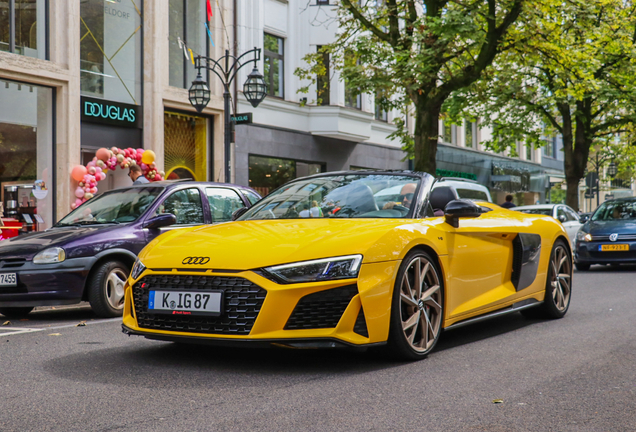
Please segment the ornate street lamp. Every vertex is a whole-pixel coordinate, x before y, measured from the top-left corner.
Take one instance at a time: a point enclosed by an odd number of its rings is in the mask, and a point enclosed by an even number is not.
[[[199,72],[196,78],[193,82],[191,87],[189,90],[189,100],[192,106],[200,113],[206,107],[210,100],[210,91],[206,83],[203,79],[199,70]]]
[[[243,92],[246,98],[251,104],[255,108],[260,104],[267,94],[267,86],[262,76],[256,67],[252,70],[243,86]]]
[[[613,161],[609,163],[607,171],[608,175],[613,178],[617,175],[617,164]]]
[[[225,55],[216,60],[203,56],[196,56],[195,61],[195,68],[199,72],[189,91],[189,102],[200,113],[210,101],[210,90],[201,75],[201,70],[206,69],[215,73],[222,81],[224,88],[224,112],[225,122],[224,141],[225,163],[225,182],[231,182],[231,135],[232,127],[230,117],[230,86],[238,71],[244,66],[253,62],[255,66],[244,84],[244,94],[253,107],[257,107],[267,95],[267,87],[262,76],[256,67],[261,55],[261,49],[254,48],[237,57],[230,55],[229,50],[225,50]],[[252,60],[246,57],[253,53]]]

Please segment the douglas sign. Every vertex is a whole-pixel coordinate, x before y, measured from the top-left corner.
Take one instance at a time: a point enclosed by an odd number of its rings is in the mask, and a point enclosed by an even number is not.
[[[140,127],[141,119],[141,106],[120,103],[91,98],[81,97],[82,115],[82,121],[105,124],[109,124],[126,127]]]

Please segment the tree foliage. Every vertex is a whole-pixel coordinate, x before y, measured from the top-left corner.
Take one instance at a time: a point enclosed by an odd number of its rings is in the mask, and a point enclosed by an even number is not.
[[[377,101],[384,110],[396,109],[405,116],[410,109],[414,119],[414,134],[410,134],[403,119],[395,121],[398,129],[394,136],[402,140],[405,150],[414,156],[414,169],[434,173],[439,128],[438,123],[442,105],[452,93],[468,86],[480,79],[497,54],[505,47],[507,33],[522,11],[525,0],[341,0],[337,7],[339,31],[335,42],[306,57],[309,67],[295,71],[299,77],[315,83],[316,77],[325,73],[324,54],[330,55],[330,65],[338,69],[346,85],[358,92],[377,95]],[[318,98],[325,91],[318,88]]]
[[[631,136],[636,115],[632,107],[636,101],[636,11],[632,0],[540,0],[529,10],[520,26],[529,37],[518,34],[515,42],[494,63],[480,82],[454,95],[444,108],[455,118],[468,114],[481,117],[483,124],[493,126],[493,138],[487,145],[498,151],[513,147],[521,141],[531,145],[541,145],[544,139],[557,133],[562,135],[567,189],[567,204],[578,209],[578,186],[586,171],[591,148],[608,149],[618,155],[635,153],[625,148],[624,143]]]

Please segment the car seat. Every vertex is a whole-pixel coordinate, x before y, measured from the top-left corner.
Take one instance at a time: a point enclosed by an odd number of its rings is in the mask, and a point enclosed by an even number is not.
[[[457,199],[454,193],[451,188],[447,187],[440,187],[432,190],[429,200],[430,204],[434,211],[443,211],[448,203],[453,200]]]

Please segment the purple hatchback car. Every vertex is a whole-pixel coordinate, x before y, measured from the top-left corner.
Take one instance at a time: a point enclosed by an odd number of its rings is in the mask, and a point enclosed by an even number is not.
[[[250,206],[261,198],[250,188],[224,184],[186,181],[182,182],[158,182],[105,192],[88,201],[70,213],[51,228],[45,231],[23,235],[0,242],[0,274],[5,274],[0,285],[0,312],[8,317],[24,317],[36,306],[73,304],[87,299],[96,314],[102,317],[121,316],[123,309],[124,285],[137,255],[146,244],[166,230],[190,226],[230,221],[234,211]]]

